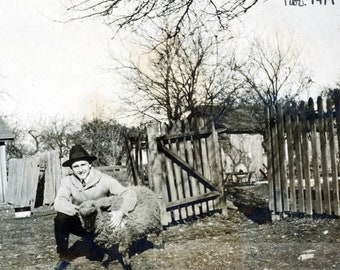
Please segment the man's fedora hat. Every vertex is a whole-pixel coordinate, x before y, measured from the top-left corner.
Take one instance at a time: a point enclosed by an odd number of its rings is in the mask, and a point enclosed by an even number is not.
[[[92,162],[97,159],[95,156],[93,156],[89,155],[87,151],[81,146],[80,145],[76,145],[71,148],[69,156],[69,160],[63,162],[62,166],[65,167],[70,167],[74,162],[82,160],[85,160],[91,163]]]

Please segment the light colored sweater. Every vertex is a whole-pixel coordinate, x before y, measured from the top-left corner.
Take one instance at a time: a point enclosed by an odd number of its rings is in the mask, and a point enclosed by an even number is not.
[[[117,180],[107,175],[92,167],[84,188],[79,180],[79,179],[72,175],[66,177],[61,180],[61,184],[54,202],[54,208],[56,211],[64,213],[71,216],[76,215],[78,211],[77,208],[81,203],[87,200],[94,200],[111,195],[115,195],[123,197],[123,203],[120,210],[125,214],[133,210],[137,201],[136,195],[134,191],[121,185]]]

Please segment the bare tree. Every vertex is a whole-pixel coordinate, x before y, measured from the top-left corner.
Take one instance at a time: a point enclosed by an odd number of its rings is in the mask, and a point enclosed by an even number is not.
[[[40,150],[40,142],[39,138],[40,136],[40,132],[36,132],[35,130],[23,127],[22,128],[22,123],[16,120],[12,119],[11,122],[7,121],[6,122],[11,131],[14,136],[14,140],[6,142],[6,149],[7,159],[16,158],[22,158],[28,155],[33,155]]]
[[[170,121],[201,113],[202,109],[217,118],[235,103],[237,91],[240,87],[226,63],[226,58],[218,55],[218,48],[225,41],[231,21],[243,15],[250,9],[256,5],[261,0],[176,0],[172,1],[142,0],[131,1],[113,0],[75,0],[65,4],[71,15],[71,20],[102,17],[108,25],[112,27],[115,33],[128,33],[124,40],[124,44],[133,40],[132,36],[137,38],[135,47],[142,47],[143,42],[147,48],[144,68],[140,63],[120,64],[128,78],[127,83],[136,89],[129,100],[130,105],[134,107],[133,111],[158,120],[162,120],[161,115]],[[214,109],[218,104],[219,110]]]
[[[8,141],[6,144],[6,151],[7,159],[16,158],[21,158],[24,156],[29,154],[29,150],[27,148],[24,143],[24,132],[18,128],[14,128],[11,126],[9,126],[14,136],[14,138],[12,141]]]
[[[272,44],[257,40],[252,45],[248,58],[242,63],[238,63],[235,69],[240,73],[240,80],[243,80],[248,99],[253,103],[261,104],[267,106],[275,105],[280,102],[288,102],[295,99],[305,90],[309,87],[312,82],[310,73],[306,67],[301,63],[300,58],[301,52],[294,49],[292,43],[286,45],[277,37]]]
[[[231,60],[228,57],[228,53],[219,53],[218,49],[221,42],[218,37],[210,38],[204,35],[206,30],[202,24],[185,37],[180,34],[168,40],[170,30],[165,27],[157,46],[149,48],[148,52],[144,54],[139,63],[134,63],[124,66],[124,73],[126,76],[127,88],[132,89],[132,95],[126,100],[133,107],[133,111],[157,120],[162,120],[166,119],[170,121],[196,116],[198,114],[204,115],[211,114],[211,108],[218,105],[221,111],[231,107],[236,99],[237,93],[240,86],[235,84],[232,78],[234,73],[226,62]]]
[[[80,128],[80,122],[75,120],[69,120],[62,118],[57,117],[42,127],[40,133],[40,138],[39,138],[41,146],[40,147],[40,151],[57,150],[60,157],[65,156],[70,148],[76,140],[76,136],[74,135]]]
[[[152,25],[157,25],[165,18],[170,18],[172,22],[171,29],[171,38],[181,32],[185,25],[191,25],[193,13],[199,17],[205,17],[206,22],[212,21],[221,29],[228,29],[230,21],[245,13],[256,4],[260,0],[229,0],[225,1],[213,0],[171,0],[166,1],[152,0],[130,0],[126,1],[120,0],[74,0],[65,4],[68,10],[72,11],[73,15],[73,19],[80,19],[100,16],[106,18],[106,23],[112,26],[117,31],[128,27],[133,30],[147,29]]]

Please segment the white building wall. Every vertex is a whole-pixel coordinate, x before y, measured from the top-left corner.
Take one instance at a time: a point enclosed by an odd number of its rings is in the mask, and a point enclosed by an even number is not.
[[[7,177],[6,160],[5,142],[0,142],[0,202],[5,202],[5,196],[7,185]]]
[[[263,164],[266,164],[266,159],[263,147],[262,145],[263,141],[263,136],[259,134],[230,134],[230,144],[232,148],[229,153],[222,153],[222,156],[224,167],[225,172],[228,173],[235,171],[235,167],[239,164],[234,164],[229,155],[234,155],[233,157],[235,160],[235,155],[242,155],[242,158],[236,156],[236,160],[241,159],[241,163],[242,163],[247,167],[248,171],[255,171],[256,175],[261,176],[259,169],[263,168]]]

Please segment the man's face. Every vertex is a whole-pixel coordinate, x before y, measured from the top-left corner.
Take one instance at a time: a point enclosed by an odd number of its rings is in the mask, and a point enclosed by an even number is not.
[[[78,161],[74,162],[71,166],[72,171],[74,172],[75,176],[81,180],[85,180],[88,175],[89,175],[91,168],[92,165],[87,161],[83,160]]]

